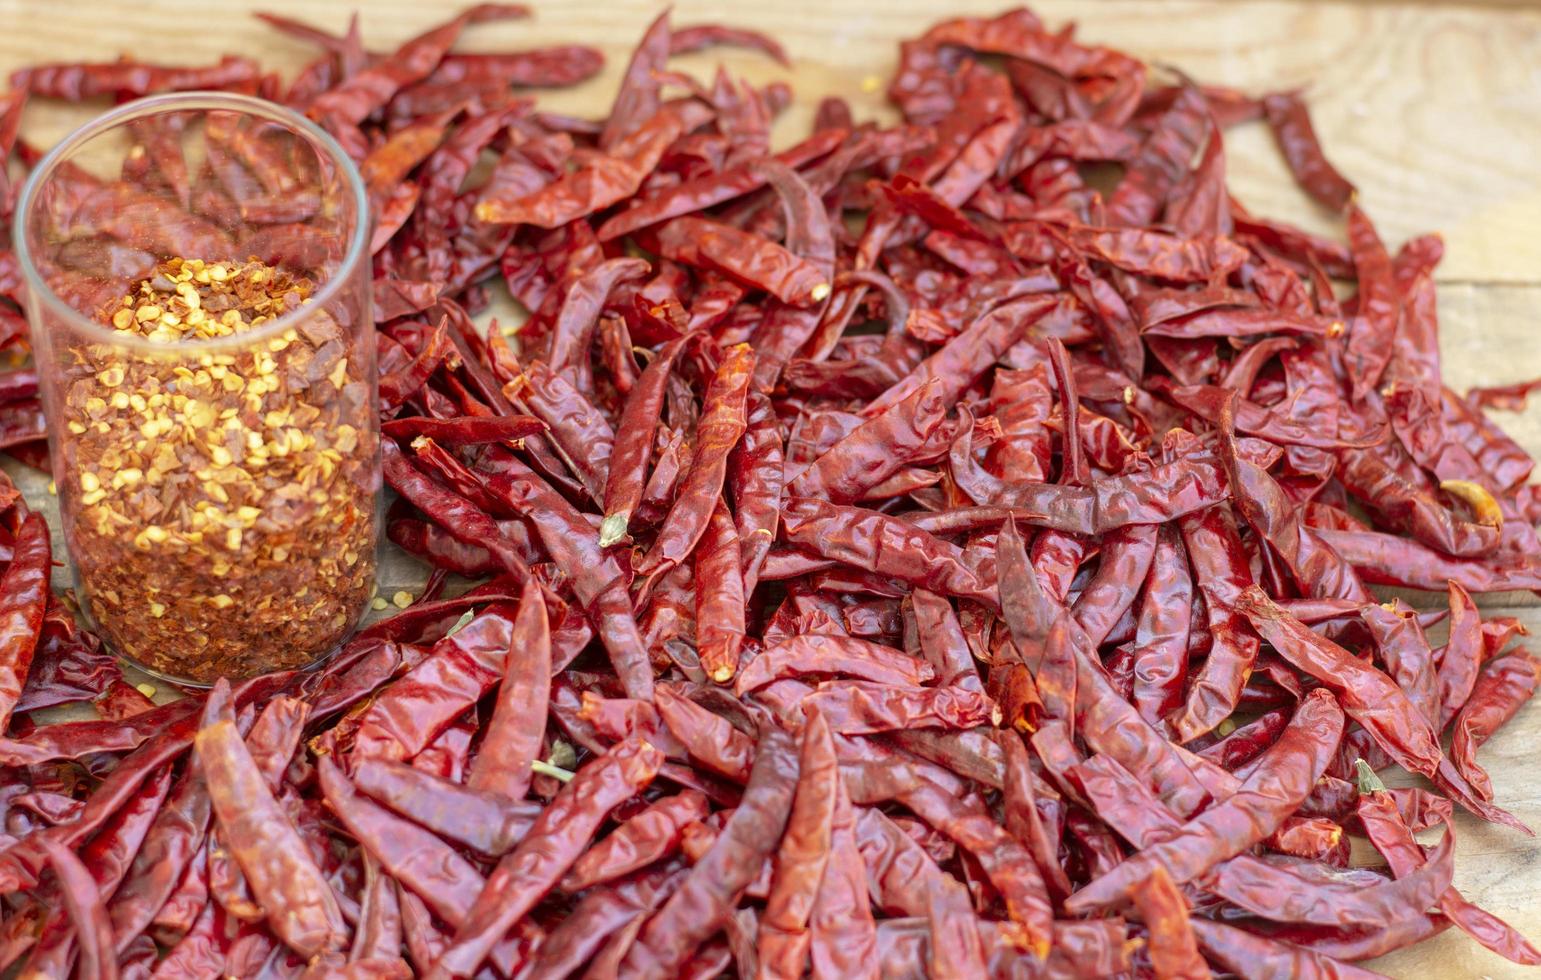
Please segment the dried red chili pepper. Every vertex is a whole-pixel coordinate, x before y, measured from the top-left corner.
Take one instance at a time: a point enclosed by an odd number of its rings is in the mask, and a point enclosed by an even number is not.
[[[1493,795],[1491,780],[1475,759],[1476,749],[1514,716],[1517,711],[1534,693],[1541,678],[1541,662],[1522,648],[1487,663],[1475,682],[1470,695],[1454,718],[1450,760],[1483,799],[1491,800]]]
[[[526,583],[511,631],[507,657],[494,708],[466,781],[469,788],[499,794],[511,800],[523,799],[532,777],[531,763],[537,758],[545,728],[545,706],[549,697],[551,670],[551,643],[546,606],[539,587],[532,578]]]
[[[735,682],[735,691],[741,695],[782,678],[816,674],[841,674],[879,683],[917,687],[931,680],[935,674],[927,663],[897,650],[859,639],[819,634],[805,634],[763,651],[739,674]]]
[[[0,579],[0,733],[4,732],[13,710],[21,696],[36,649],[48,598],[51,552],[47,526],[42,515],[35,512],[27,515],[16,535],[11,560]]]
[[[1391,866],[1393,874],[1401,877],[1412,873],[1429,860],[1404,822],[1396,802],[1370,770],[1360,762],[1360,795],[1356,813],[1370,840]],[[1439,908],[1452,921],[1483,945],[1515,962],[1531,966],[1541,963],[1541,953],[1507,924],[1467,901],[1452,887],[1448,887],[1439,899]],[[1446,817],[1446,837],[1454,834],[1454,824]]]
[[[309,857],[304,844],[271,795],[237,732],[233,720],[216,716],[197,731],[196,748],[207,782],[213,809],[237,863],[269,918],[271,928],[288,946],[307,956],[343,945],[348,931],[331,888]],[[216,697],[223,690],[216,685]]]
[[[1236,605],[1262,637],[1293,665],[1318,680],[1341,699],[1345,710],[1374,736],[1377,743],[1406,768],[1433,777],[1444,760],[1432,725],[1390,678],[1304,626],[1275,604],[1254,585],[1243,591]]]
[[[678,849],[682,830],[686,824],[706,817],[709,810],[707,798],[698,791],[688,789],[677,795],[661,799],[625,822],[579,859],[561,884],[567,892],[577,892],[629,874],[665,858]]]
[[[644,976],[662,977],[672,975],[718,927],[730,912],[732,899],[752,880],[775,845],[787,822],[797,777],[797,761],[789,738],[772,724],[765,724],[760,731],[755,760],[742,801],[709,851],[695,865],[677,892],[646,922],[624,962]]]
[[[360,716],[353,739],[354,758],[410,759],[424,749],[502,678],[514,637],[515,609],[501,605],[488,608],[459,631],[437,643],[429,656],[381,692]]]
[[[705,530],[723,487],[729,454],[747,428],[745,401],[755,362],[754,352],[745,344],[727,352],[706,393],[692,464],[650,550],[635,569],[638,574],[654,578],[688,556]]]
[[[756,952],[759,968],[772,977],[800,977],[807,968],[812,941],[810,924],[831,857],[840,772],[829,727],[821,715],[813,713],[804,727],[798,763],[798,780],[785,832],[775,858],[775,870],[765,911],[761,917]]]
[[[440,956],[430,975],[472,975],[499,940],[570,868],[610,810],[653,780],[662,761],[661,752],[646,743],[634,740],[620,743],[597,762],[583,768],[539,815],[521,844],[503,858],[467,913],[450,946]]]
[[[754,742],[725,719],[703,708],[665,686],[656,690],[656,705],[659,715],[672,734],[683,744],[691,755],[715,773],[741,784],[749,779],[754,753]]]
[[[695,561],[697,648],[702,670],[719,683],[725,683],[737,673],[741,649],[746,639],[746,594],[741,569],[742,551],[732,516],[723,502],[719,500],[698,546]]]
[[[1337,171],[1325,157],[1304,101],[1294,91],[1269,95],[1261,101],[1270,128],[1296,180],[1304,190],[1325,207],[1340,212],[1355,198],[1356,191],[1353,185]]]
[[[403,763],[365,758],[357,763],[353,779],[359,791],[444,838],[488,856],[500,856],[508,851],[522,838],[539,811],[538,804],[514,801],[473,790]]]
[[[1152,845],[1072,895],[1066,903],[1067,912],[1087,911],[1126,899],[1155,865],[1164,866],[1178,882],[1186,882],[1263,838],[1304,800],[1318,776],[1323,772],[1342,732],[1343,711],[1324,689],[1307,695],[1290,726],[1260,759],[1259,764],[1233,797],[1215,805],[1184,825],[1178,835]]]

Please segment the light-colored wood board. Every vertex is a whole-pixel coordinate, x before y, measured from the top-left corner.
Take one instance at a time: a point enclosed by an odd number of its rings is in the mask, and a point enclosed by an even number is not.
[[[1330,155],[1362,187],[1362,200],[1392,245],[1417,232],[1440,229],[1448,244],[1440,297],[1446,377],[1453,387],[1507,382],[1541,374],[1541,348],[1532,339],[1541,286],[1541,184],[1532,171],[1541,154],[1541,79],[1541,13],[1528,4],[1332,3],[1125,0],[1092,3],[1058,0],[1033,5],[1051,24],[1077,18],[1081,37],[1181,68],[1203,81],[1255,90],[1305,87]],[[795,62],[790,72],[757,55],[723,50],[676,60],[679,67],[703,75],[719,61],[760,84],[776,78],[792,82],[799,100],[777,125],[780,143],[804,131],[818,96],[843,94],[859,117],[893,118],[882,91],[896,61],[896,43],[943,15],[996,12],[1002,4],[969,0],[942,5],[914,0],[784,0],[776,5],[685,0],[674,5],[677,24],[717,20],[761,28],[784,41]],[[245,14],[252,9],[272,9],[341,29],[353,4],[283,0],[221,3],[0,0],[0,72],[42,60],[109,59],[122,52],[174,63],[201,63],[236,50],[288,74],[314,53],[302,44],[280,37]],[[466,50],[576,42],[597,45],[608,57],[604,74],[582,87],[539,95],[543,107],[591,115],[607,107],[630,47],[661,6],[648,0],[564,0],[538,5],[534,21],[475,27],[462,45]],[[1467,896],[1541,938],[1541,843],[1461,816],[1456,880]],[[1227,134],[1234,190],[1249,207],[1332,234],[1337,221],[1314,208],[1292,187],[1265,128],[1254,124]],[[1482,751],[1501,801],[1532,825],[1541,825],[1541,789],[1530,751],[1541,733],[1541,712],[1531,708]],[[1429,943],[1368,965],[1400,977],[1519,977],[1522,972],[1453,931]],[[386,49],[448,14],[451,6],[399,0],[361,0],[363,34],[372,48]],[[28,109],[24,133],[45,147],[97,109],[36,104]],[[386,549],[380,576],[382,594],[421,588],[423,565],[393,549]],[[1524,446],[1541,451],[1541,408],[1499,418]],[[31,500],[55,516],[44,478],[9,465]],[[1533,629],[1541,629],[1541,609],[1519,610]]]
[[[1439,275],[1452,280],[1517,282],[1541,280],[1541,185],[1534,168],[1541,155],[1541,82],[1541,11],[1526,8],[1221,0],[1085,2],[1054,0],[1033,6],[1051,24],[1077,19],[1081,37],[1179,67],[1200,80],[1253,90],[1304,87],[1332,159],[1362,186],[1364,204],[1393,242],[1431,228],[1444,231],[1451,251]],[[49,58],[111,58],[124,51],[171,62],[205,62],[233,49],[289,71],[312,55],[312,48],[277,35],[242,12],[270,8],[341,29],[355,4],[282,0],[193,3],[182,0],[100,0],[63,4],[31,0],[0,0],[0,71]],[[881,89],[896,62],[896,44],[944,14],[997,11],[1005,5],[985,0],[926,1],[790,0],[772,4],[686,0],[675,5],[677,23],[722,19],[766,30],[784,41],[796,64],[790,73],[753,54],[714,52],[678,60],[682,68],[709,69],[720,57],[751,79],[793,81],[801,100],[786,116],[783,132],[801,132],[818,97],[836,92],[850,99],[859,116],[888,114]],[[465,37],[465,48],[580,42],[598,46],[608,58],[603,76],[579,88],[541,96],[552,108],[589,114],[608,103],[630,47],[661,5],[651,0],[565,0],[539,5],[530,21],[477,26]],[[1264,128],[1257,124],[1232,132],[1228,146],[1237,195],[1263,213],[1289,214],[1323,231],[1334,228],[1334,219],[1309,207],[1291,185]],[[444,16],[449,5],[390,0],[359,2],[366,41],[385,49]],[[28,111],[27,132],[55,138],[87,112]]]

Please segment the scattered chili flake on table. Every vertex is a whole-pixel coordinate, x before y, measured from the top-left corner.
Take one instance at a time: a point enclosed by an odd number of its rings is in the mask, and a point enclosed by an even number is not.
[[[1532,460],[1481,413],[1530,387],[1455,394],[1439,376],[1432,273],[1443,247],[1429,235],[1388,252],[1294,91],[1249,94],[1164,76],[1121,52],[1081,44],[1024,10],[948,21],[905,43],[888,94],[904,118],[889,128],[858,120],[837,92],[821,102],[809,138],[772,154],[771,124],[793,97],[784,83],[698,82],[669,69],[671,55],[727,44],[785,59],[774,39],[719,24],[649,26],[604,119],[547,114],[521,89],[581,82],[601,61],[591,48],[452,54],[461,35],[524,8],[482,4],[388,52],[282,17],[264,19],[320,50],[289,86],[243,58],[177,70],[132,61],[23,70],[0,118],[0,149],[38,160],[13,134],[22,103],[221,85],[307,110],[370,174],[390,538],[435,568],[422,593],[373,597],[379,619],[315,672],[271,674],[153,707],[46,589],[47,528],[0,483],[0,972],[135,976],[772,976],[1357,977],[1354,965],[1457,926],[1499,956],[1536,966],[1541,950],[1454,889],[1454,810],[1518,828],[1482,761],[1483,745],[1529,701],[1541,673],[1515,619],[1483,616],[1473,593],[1541,588]],[[106,639],[154,667],[170,641],[200,636],[209,678],[348,628],[341,612],[373,594],[359,546],[370,519],[345,487],[374,450],[323,404],[246,405],[254,386],[346,392],[366,382],[301,331],[275,347],[169,378],[83,352],[63,445],[88,501],[83,571]],[[267,266],[160,256],[156,272],[106,311],[108,323],[173,348],[187,331],[240,334],[311,287]],[[1224,187],[1225,131],[1268,125],[1303,189],[1344,226],[1329,239],[1247,212]],[[136,165],[159,173],[168,206],[203,212],[239,194],[192,173],[167,135],[148,132]],[[39,463],[35,373],[0,375],[0,426],[9,453]],[[503,287],[530,313],[513,337],[472,320]],[[15,262],[0,257],[0,344],[19,342]],[[279,582],[277,549],[314,549],[327,581]],[[191,444],[172,412],[232,422],[228,442]],[[1375,601],[1382,584],[1437,589],[1433,613]],[[265,506],[306,508],[282,539],[264,532]],[[47,722],[36,709],[91,702],[99,720]],[[271,159],[236,153],[250,188],[279,173]],[[1348,867],[1349,838],[1365,839],[1389,867]],[[1422,773],[1425,786],[1386,790],[1375,769]],[[1449,604],[1450,642],[1425,634]],[[1121,173],[1105,191],[1084,166]]]

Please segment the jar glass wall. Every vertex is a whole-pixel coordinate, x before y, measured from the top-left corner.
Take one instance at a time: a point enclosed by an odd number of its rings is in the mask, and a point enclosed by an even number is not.
[[[359,174],[332,139],[305,119],[261,100],[215,93],[190,93],[147,99],[121,107],[71,135],[39,163],[19,200],[14,244],[28,285],[28,312],[41,385],[62,522],[83,607],[117,653],[155,674],[192,684],[305,666],[330,653],[353,628],[373,591],[380,486],[374,332],[369,306],[368,210]]]

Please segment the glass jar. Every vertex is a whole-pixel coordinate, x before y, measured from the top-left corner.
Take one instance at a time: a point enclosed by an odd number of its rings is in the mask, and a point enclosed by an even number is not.
[[[227,94],[189,93],[144,99],[118,108],[69,136],[38,164],[20,196],[13,238],[27,285],[32,342],[39,371],[62,523],[83,607],[115,652],[155,675],[194,685],[308,665],[332,652],[354,627],[374,589],[380,484],[374,330],[370,314],[369,213],[360,175],[335,142],[312,123],[270,102]]]

